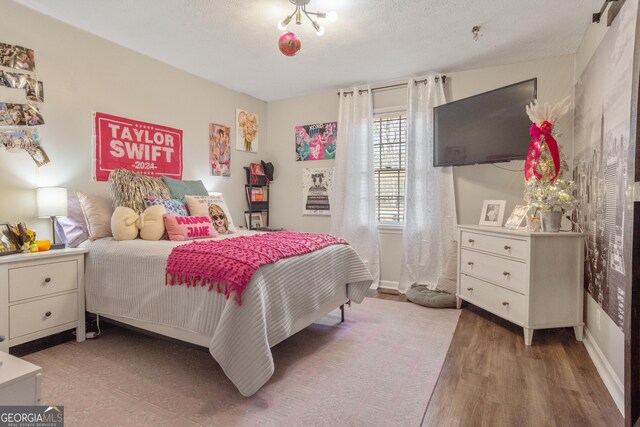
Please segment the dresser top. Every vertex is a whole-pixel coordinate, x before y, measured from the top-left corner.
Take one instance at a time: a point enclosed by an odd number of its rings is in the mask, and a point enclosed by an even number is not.
[[[83,248],[67,248],[63,249],[54,249],[47,251],[31,253],[20,253],[2,256],[0,256],[0,264],[16,262],[29,261],[41,260],[63,256],[80,255],[88,252],[88,250]]]
[[[0,352],[0,361],[2,362],[2,366],[0,366],[0,384],[7,385],[30,375],[34,375],[41,372],[41,368],[40,367],[21,359],[8,354],[4,352]]]
[[[530,237],[542,236],[547,237],[580,237],[587,235],[583,233],[573,232],[535,232],[524,230],[513,230],[502,227],[492,226],[468,225],[458,225],[458,228],[462,230],[476,232],[481,232],[513,236]]]

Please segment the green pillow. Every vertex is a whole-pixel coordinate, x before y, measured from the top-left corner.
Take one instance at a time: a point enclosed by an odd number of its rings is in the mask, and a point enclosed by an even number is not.
[[[182,181],[167,177],[163,175],[162,178],[163,181],[168,188],[171,194],[171,197],[179,199],[187,195],[191,195],[208,196],[208,192],[201,180],[193,181]]]

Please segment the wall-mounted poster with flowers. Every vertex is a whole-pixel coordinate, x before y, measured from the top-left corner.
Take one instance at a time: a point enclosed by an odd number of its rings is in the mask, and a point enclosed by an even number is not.
[[[335,158],[337,130],[337,122],[324,123],[300,126],[295,126],[296,156],[296,161],[332,159]]]
[[[236,149],[241,151],[258,152],[258,115],[244,110],[236,109]]]
[[[231,153],[230,144],[230,129],[228,126],[213,124],[209,124],[209,131],[210,173],[214,176],[219,176],[230,177],[230,157]]]

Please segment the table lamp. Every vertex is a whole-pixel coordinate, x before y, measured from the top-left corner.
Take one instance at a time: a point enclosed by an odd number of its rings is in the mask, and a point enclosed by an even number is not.
[[[67,200],[67,188],[51,187],[44,188],[36,188],[38,218],[50,218],[51,222],[53,243],[52,241],[51,249],[61,249],[65,248],[65,244],[63,243],[56,244],[55,218],[58,216],[66,216],[68,211]]]

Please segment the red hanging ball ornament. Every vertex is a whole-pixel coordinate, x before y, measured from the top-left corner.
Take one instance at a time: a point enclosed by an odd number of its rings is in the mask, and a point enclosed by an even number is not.
[[[280,50],[284,55],[289,56],[294,56],[300,51],[301,47],[301,41],[299,37],[295,34],[291,32],[286,32],[281,35],[278,41],[278,46]]]

